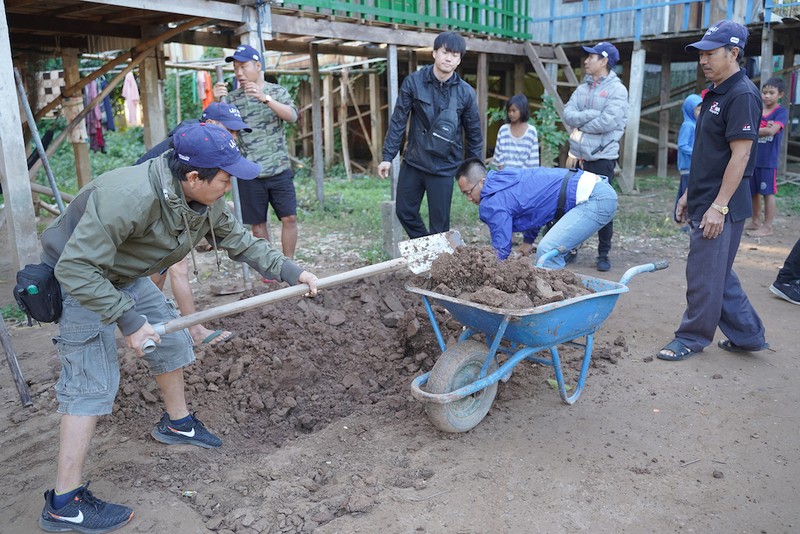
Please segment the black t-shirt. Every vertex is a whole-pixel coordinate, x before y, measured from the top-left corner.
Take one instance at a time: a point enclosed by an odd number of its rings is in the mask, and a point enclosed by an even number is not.
[[[762,108],[762,104],[759,89],[747,78],[743,69],[718,86],[709,88],[703,100],[695,131],[695,138],[688,185],[688,211],[691,219],[700,219],[709,208],[720,190],[725,169],[731,157],[730,141],[741,139],[750,139],[757,142]],[[742,220],[752,215],[752,208],[749,181],[755,165],[756,148],[754,144],[741,182],[728,204],[732,221]]]

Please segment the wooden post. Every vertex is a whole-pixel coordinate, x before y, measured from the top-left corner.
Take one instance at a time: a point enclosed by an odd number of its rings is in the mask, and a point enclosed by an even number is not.
[[[488,62],[486,53],[478,53],[477,75],[477,79],[476,83],[477,87],[478,110],[480,118],[480,124],[483,140],[480,157],[485,161],[486,157],[487,141],[486,143],[487,131],[488,88]]]
[[[624,150],[622,172],[619,183],[623,193],[631,193],[634,189],[634,182],[638,145],[639,127],[644,80],[644,70],[646,55],[646,50],[642,47],[640,42],[635,42],[630,62],[629,103],[629,112],[624,140]]]
[[[763,87],[764,83],[771,77],[774,70],[774,56],[773,52],[774,46],[774,35],[771,29],[771,25],[767,23],[762,25],[761,48],[761,78],[759,88]]]
[[[323,111],[324,115],[323,119],[324,137],[324,158],[325,168],[330,168],[333,164],[335,152],[334,147],[335,143],[334,126],[333,99],[334,101],[332,82],[333,84],[333,76],[329,73],[322,79],[323,95]]]
[[[70,132],[70,138],[73,148],[78,188],[82,187],[92,180],[89,156],[88,134],[86,129],[85,122],[82,122]],[[77,84],[80,78],[78,54],[78,50],[74,48],[62,48],[65,87],[69,88]],[[74,91],[65,94],[66,99],[64,109],[66,117],[68,122],[72,121],[83,109],[83,99],[81,91]]]
[[[399,94],[399,78],[397,49],[396,45],[389,45],[387,59],[388,108],[388,116],[390,122]],[[399,152],[393,159],[391,168],[392,186],[392,192],[391,197],[394,201],[396,197],[397,182],[399,175],[400,157]]]
[[[783,131],[782,142],[779,152],[777,172],[779,176],[785,176],[787,169],[788,142],[789,140],[789,130],[791,130],[791,124],[787,124]],[[795,53],[794,39],[788,43],[784,43],[784,52],[783,65],[784,69],[791,65],[794,65]],[[791,96],[788,94],[791,88],[790,84],[787,84],[787,90],[784,97],[784,105],[789,111],[789,115],[791,118]]]
[[[308,109],[304,112],[302,112],[299,121],[299,133],[302,140],[302,144],[303,156],[307,158],[313,154],[313,135],[306,135],[312,132],[312,113]],[[311,102],[312,98],[311,93],[311,83],[304,83],[301,85],[300,98],[300,102]]]
[[[663,178],[668,176],[668,152],[669,130],[669,110],[665,109],[659,112],[657,167],[657,175]],[[671,58],[669,52],[665,52],[662,56],[661,67],[660,96],[659,101],[662,106],[669,103],[671,84]]]
[[[322,114],[320,98],[321,97],[318,52],[318,45],[311,43],[309,48],[311,67],[312,121],[313,143],[313,171],[316,187],[317,200],[322,208],[324,205],[324,171],[322,129]]]
[[[517,61],[514,65],[514,77],[513,94],[525,94],[525,80],[526,70],[525,65],[522,61]]]
[[[384,241],[384,250],[390,257],[395,258],[400,256],[398,244],[402,237],[402,228],[396,216],[396,197],[400,166],[400,157],[397,153],[391,163],[391,201],[383,202],[381,206]],[[388,115],[390,121],[399,93],[399,80],[397,46],[392,44],[388,46],[387,63]]]
[[[26,148],[21,134],[22,126],[13,68],[11,48],[4,43],[0,48],[0,107],[3,111],[0,115],[0,179],[6,204],[0,215],[6,217],[7,224],[0,224],[7,227],[9,248],[11,253],[11,268],[15,271],[27,263],[40,263],[35,214],[26,161]],[[4,3],[0,1],[0,35],[2,40],[7,41],[9,33]],[[11,272],[5,276],[11,277]]]
[[[348,133],[348,69],[344,68],[341,73],[340,80],[340,105],[339,112],[340,134],[342,150],[343,162],[348,181],[352,181],[352,170],[350,164]]]
[[[176,85],[175,86],[176,95],[175,100],[176,104],[176,125],[180,123],[182,119],[180,94],[181,82],[180,70],[177,70],[175,74]]]
[[[143,132],[145,147],[150,148],[167,137],[168,131],[166,122],[165,107],[162,88],[163,82],[162,77],[165,72],[165,63],[161,44],[155,46],[142,62],[139,69],[141,88],[141,95],[143,118]]]
[[[11,339],[2,317],[0,317],[0,343],[3,347],[6,354],[6,359],[22,403],[26,407],[33,404],[28,387],[23,377]]]
[[[369,73],[369,85],[370,119],[370,133],[372,142],[373,152],[372,164],[376,170],[382,159],[381,149],[384,133],[384,117],[381,111],[381,95],[379,83],[379,76],[375,73]]]

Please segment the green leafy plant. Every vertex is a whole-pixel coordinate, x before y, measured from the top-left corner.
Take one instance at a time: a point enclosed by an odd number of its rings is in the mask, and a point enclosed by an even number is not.
[[[550,167],[555,165],[558,157],[560,147],[567,141],[569,136],[561,124],[562,122],[556,111],[553,98],[547,94],[541,96],[543,101],[542,107],[536,110],[533,117],[533,122],[537,130],[541,153],[541,160],[542,166]]]

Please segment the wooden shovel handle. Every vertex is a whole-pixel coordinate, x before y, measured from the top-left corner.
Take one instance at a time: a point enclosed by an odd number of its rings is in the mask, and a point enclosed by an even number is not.
[[[224,317],[290,298],[305,295],[309,290],[309,286],[305,284],[298,285],[285,288],[208,309],[163,323],[158,323],[153,325],[155,332],[161,335],[181,330],[207,321]],[[317,283],[318,290],[331,287],[370,276],[396,271],[401,269],[408,264],[405,258],[395,259],[319,279]],[[149,353],[156,349],[156,343],[152,340],[147,340],[141,347],[142,352]]]

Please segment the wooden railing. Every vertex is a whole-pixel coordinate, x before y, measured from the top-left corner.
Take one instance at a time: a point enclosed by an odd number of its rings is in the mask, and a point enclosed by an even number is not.
[[[343,17],[424,29],[449,30],[493,36],[518,40],[531,40],[531,35],[528,25],[530,18],[528,14],[530,1],[526,0],[353,0],[346,1],[332,0],[305,0],[301,2],[283,2],[282,7],[337,17]]]

